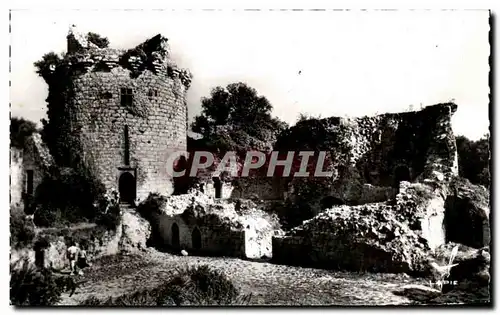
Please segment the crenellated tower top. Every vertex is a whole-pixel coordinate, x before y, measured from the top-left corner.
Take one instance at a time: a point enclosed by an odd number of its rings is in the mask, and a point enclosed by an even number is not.
[[[168,44],[168,39],[159,34],[149,39],[137,46],[128,50],[111,48],[105,47],[101,48],[90,40],[89,37],[77,31],[75,26],[72,25],[67,36],[67,52],[64,64],[70,69],[72,74],[76,75],[89,72],[96,72],[101,71],[108,72],[117,67],[121,67],[129,70],[132,77],[139,77],[146,69],[157,75],[180,80],[188,89],[192,79],[192,74],[186,69],[180,69],[170,57],[170,48]]]

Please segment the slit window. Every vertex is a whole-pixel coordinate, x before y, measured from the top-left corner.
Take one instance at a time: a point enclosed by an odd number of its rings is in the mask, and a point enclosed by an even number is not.
[[[124,130],[124,143],[125,147],[124,158],[124,164],[128,166],[130,162],[130,158],[129,141],[129,130],[128,125],[125,125]]]
[[[129,88],[121,88],[121,105],[124,106],[131,106],[133,103],[133,90]]]
[[[158,97],[158,90],[156,90],[150,89],[148,92],[148,96],[149,100],[151,100],[156,97]]]
[[[100,98],[103,99],[111,99],[113,97],[111,92],[103,92],[101,93],[100,94]]]

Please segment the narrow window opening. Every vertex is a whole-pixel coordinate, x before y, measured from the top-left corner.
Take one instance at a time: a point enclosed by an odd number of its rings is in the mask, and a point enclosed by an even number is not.
[[[124,146],[125,144],[124,153],[124,164],[128,166],[130,162],[129,142],[129,130],[128,125],[125,125],[124,130]]]
[[[193,249],[197,250],[201,249],[201,233],[197,226],[195,228],[192,233],[192,245]]]
[[[154,98],[158,96],[158,91],[156,90],[150,89],[148,92],[148,96],[149,100],[153,100]]]
[[[128,88],[121,88],[121,105],[124,106],[131,106],[133,103],[133,90]]]
[[[171,228],[172,238],[172,247],[176,249],[180,248],[180,237],[179,228],[177,224],[175,223],[174,222]]]
[[[103,99],[111,99],[112,97],[112,93],[110,92],[103,92],[100,94],[100,98]]]
[[[215,190],[215,198],[221,198],[221,194],[222,186],[221,180],[217,177],[213,177],[214,186]]]

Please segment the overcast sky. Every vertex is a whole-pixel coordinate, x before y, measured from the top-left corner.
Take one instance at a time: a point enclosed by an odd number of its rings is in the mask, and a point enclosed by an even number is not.
[[[35,74],[33,63],[48,51],[63,52],[66,48],[66,37],[70,25],[75,23],[82,32],[93,31],[109,38],[112,48],[130,48],[159,33],[168,38],[173,54],[179,65],[190,69],[194,77],[188,96],[190,118],[199,113],[201,96],[208,96],[212,87],[240,81],[247,83],[269,99],[274,107],[273,114],[290,123],[294,123],[299,113],[327,116],[357,116],[405,110],[452,100],[459,106],[453,122],[455,132],[476,140],[487,132],[489,127],[488,108],[488,78],[489,70],[488,11],[330,11],[326,12],[176,11],[13,11],[11,23],[11,107],[13,115],[22,116],[36,121],[45,116],[47,89],[45,82]]]

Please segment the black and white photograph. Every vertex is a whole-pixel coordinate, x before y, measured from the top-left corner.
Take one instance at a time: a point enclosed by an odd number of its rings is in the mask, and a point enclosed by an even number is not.
[[[490,218],[492,177],[492,40],[494,12],[486,9],[454,10],[208,9],[150,9],[11,9],[9,14],[10,200],[10,304],[12,308],[49,306],[108,307],[181,307],[326,306],[330,307],[373,306],[458,306],[491,307],[493,224]]]

